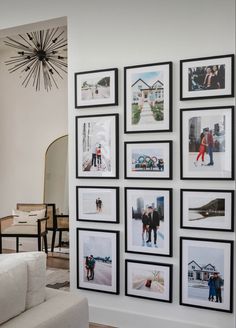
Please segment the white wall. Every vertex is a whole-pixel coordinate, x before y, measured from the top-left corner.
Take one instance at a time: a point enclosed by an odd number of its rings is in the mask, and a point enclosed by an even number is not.
[[[59,89],[54,88],[52,91],[47,92],[41,83],[41,89],[38,93],[31,85],[25,88],[21,86],[23,79],[19,78],[21,74],[20,71],[10,74],[8,71],[9,67],[5,63],[11,56],[15,56],[17,50],[11,48],[6,46],[1,38],[0,47],[0,88],[1,92],[0,103],[0,110],[1,114],[0,125],[0,144],[1,156],[0,167],[1,177],[0,190],[1,200],[0,215],[8,215],[10,210],[15,207],[17,202],[33,202],[31,203],[43,202],[44,184],[45,154],[47,148],[52,141],[61,136],[67,134],[68,129],[67,110],[67,74],[64,75],[64,79],[59,81]],[[26,28],[19,27],[16,31],[9,30],[8,36],[16,39],[16,33],[20,33],[27,30],[28,32],[38,30],[38,25],[31,25]]]
[[[42,1],[36,2],[33,10],[29,0],[15,1],[11,0],[7,2],[0,0],[0,27],[4,28],[50,18],[62,16],[68,16],[69,60],[69,104],[68,108],[69,118],[70,148],[69,166],[70,172],[70,207],[71,279],[72,289],[76,289],[76,239],[75,228],[79,226],[76,221],[75,185],[94,185],[92,180],[79,181],[75,179],[74,130],[74,116],[88,114],[118,112],[120,116],[120,180],[114,181],[95,181],[100,185],[114,185],[121,186],[121,212],[120,223],[118,227],[109,225],[110,230],[118,228],[121,232],[120,252],[121,256],[121,292],[119,297],[100,293],[77,291],[86,295],[89,300],[91,321],[105,323],[124,328],[141,327],[148,327],[160,325],[170,328],[197,327],[234,328],[235,314],[229,314],[206,310],[202,310],[178,305],[179,281],[179,235],[200,236],[199,232],[195,231],[190,233],[179,229],[179,189],[183,187],[191,187],[202,188],[206,187],[235,189],[235,182],[179,181],[179,107],[189,107],[223,105],[234,105],[234,99],[207,100],[179,102],[179,59],[235,53],[235,5],[234,0],[223,1],[219,0],[146,0],[115,1],[107,0],[93,1],[71,0],[66,2],[53,0],[47,1],[46,11]],[[123,66],[150,63],[172,60],[174,66],[173,73],[173,133],[133,135],[123,135]],[[124,254],[124,229],[123,186],[147,186],[174,187],[173,248],[173,258],[168,258],[149,257]],[[142,182],[123,180],[123,140],[141,140],[159,139],[170,139],[174,141],[174,180],[157,182],[147,181]],[[124,262],[125,258],[166,262],[174,264],[173,303],[169,304],[135,299],[124,296]],[[115,108],[74,110],[74,73],[80,71],[118,66],[119,72],[119,106]],[[234,239],[234,233],[223,234],[210,232],[201,232],[201,237],[223,238]],[[80,226],[107,228],[106,224],[80,224]],[[13,5],[16,10],[12,11]]]

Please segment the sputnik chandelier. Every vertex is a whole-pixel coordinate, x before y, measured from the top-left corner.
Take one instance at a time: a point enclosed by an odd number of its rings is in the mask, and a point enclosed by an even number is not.
[[[25,35],[18,34],[19,40],[20,41],[7,37],[7,41],[4,41],[7,46],[17,49],[18,51],[16,56],[10,57],[11,59],[5,62],[6,65],[10,66],[9,70],[10,74],[17,71],[21,72],[23,80],[22,85],[26,87],[31,84],[39,92],[43,80],[44,87],[48,92],[54,84],[58,89],[58,85],[56,81],[57,77],[63,78],[62,74],[67,72],[67,40],[63,35],[65,31],[61,31],[58,26],[57,28],[55,28],[28,33]]]

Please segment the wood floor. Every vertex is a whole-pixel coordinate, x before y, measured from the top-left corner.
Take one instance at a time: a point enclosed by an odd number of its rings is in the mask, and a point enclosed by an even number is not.
[[[89,328],[116,328],[114,327],[101,325],[92,323],[90,323]]]

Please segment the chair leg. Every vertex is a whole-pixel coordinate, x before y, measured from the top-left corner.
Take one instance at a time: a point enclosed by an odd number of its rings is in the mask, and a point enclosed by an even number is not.
[[[41,247],[42,249],[41,244],[41,237],[42,236],[38,237],[38,251],[41,251]]]
[[[19,237],[16,237],[16,251],[18,254],[19,250]]]
[[[44,240],[45,253],[48,254],[48,250],[47,239],[47,234],[46,234],[43,236]]]
[[[60,229],[59,234],[59,246],[61,249],[62,243],[62,232]]]
[[[0,254],[2,254],[2,236],[0,236]]]
[[[52,237],[51,251],[52,252],[53,252],[55,244],[56,232],[54,229]]]

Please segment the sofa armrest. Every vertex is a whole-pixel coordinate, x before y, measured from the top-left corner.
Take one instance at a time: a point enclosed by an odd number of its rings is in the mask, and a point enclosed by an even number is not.
[[[42,233],[46,231],[47,229],[46,230],[47,223],[47,219],[48,221],[49,217],[44,217],[46,218],[39,219],[37,220],[38,228],[38,233],[40,230],[40,233]]]
[[[4,228],[11,225],[13,222],[13,216],[11,215],[9,216],[8,216],[0,218],[0,234],[2,230],[2,228],[4,225]]]

